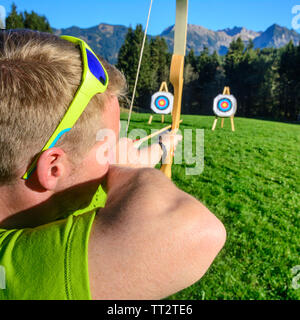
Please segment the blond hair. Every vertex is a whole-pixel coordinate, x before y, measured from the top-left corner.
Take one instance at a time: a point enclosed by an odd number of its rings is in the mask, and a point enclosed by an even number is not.
[[[30,164],[34,157],[38,154],[54,131],[68,108],[81,82],[82,66],[80,50],[70,43],[51,34],[27,30],[10,30],[0,32],[0,184],[10,184],[18,178],[18,173],[21,168]],[[57,144],[62,147],[74,157],[78,157],[86,153],[96,143],[96,133],[101,127],[101,111],[112,94],[119,98],[125,94],[126,84],[124,76],[114,67],[101,59],[108,73],[110,81],[105,93],[94,96],[71,131],[64,135]]]

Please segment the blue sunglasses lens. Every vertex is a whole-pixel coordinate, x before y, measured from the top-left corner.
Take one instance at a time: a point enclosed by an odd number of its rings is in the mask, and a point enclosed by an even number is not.
[[[107,80],[106,75],[103,68],[101,64],[95,56],[90,50],[86,49],[87,54],[88,66],[91,73],[104,85],[106,84]]]

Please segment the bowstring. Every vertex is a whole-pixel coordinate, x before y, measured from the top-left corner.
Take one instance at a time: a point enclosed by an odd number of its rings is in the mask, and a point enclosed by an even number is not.
[[[132,96],[131,101],[128,118],[126,129],[126,136],[128,135],[128,131],[130,123],[133,106],[138,81],[140,70],[143,54],[145,44],[147,33],[150,17],[151,13],[152,5],[153,0],[151,0],[150,3],[148,14],[147,21],[144,34],[143,40],[141,48],[139,60],[136,77]]]

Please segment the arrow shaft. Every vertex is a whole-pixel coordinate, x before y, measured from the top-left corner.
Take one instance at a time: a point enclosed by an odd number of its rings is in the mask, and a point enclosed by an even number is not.
[[[165,127],[145,137],[134,141],[134,145],[135,147],[139,147],[142,143],[162,133],[163,133],[169,129],[172,128],[172,125],[169,125]],[[180,124],[182,121],[183,120],[180,120]]]

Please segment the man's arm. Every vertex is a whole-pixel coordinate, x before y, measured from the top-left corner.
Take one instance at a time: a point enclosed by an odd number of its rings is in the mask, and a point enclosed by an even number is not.
[[[164,153],[159,143],[154,143],[147,147],[140,148],[136,147],[134,142],[130,139],[126,138],[121,138],[118,142],[116,149],[116,164],[124,166],[134,168],[154,168],[160,161]],[[169,132],[160,135],[160,140],[166,152],[169,152],[171,148],[171,143],[174,147],[175,151],[178,143],[178,142],[182,140],[182,136],[177,134],[173,134]]]
[[[108,198],[106,207],[100,211],[95,220],[89,241],[89,268],[91,292],[93,299],[162,299],[191,285],[202,277],[224,244],[226,236],[225,228],[219,220],[197,200],[179,189],[159,171],[154,169],[134,169],[111,167],[107,176],[107,184]]]

